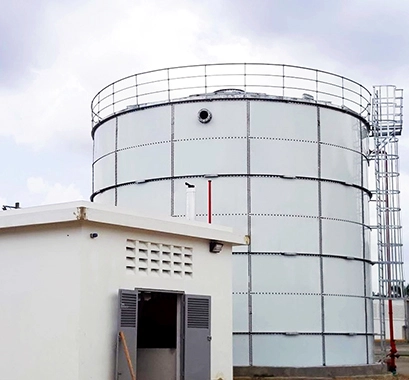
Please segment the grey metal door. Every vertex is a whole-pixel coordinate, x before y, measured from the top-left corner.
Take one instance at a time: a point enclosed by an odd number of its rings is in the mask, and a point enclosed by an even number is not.
[[[210,380],[210,365],[211,343],[210,327],[211,315],[211,297],[205,296],[185,295],[184,336],[184,380]]]
[[[125,290],[119,289],[119,311],[117,337],[117,345],[116,370],[115,375],[116,380],[133,380],[126,355],[125,342],[128,350],[133,373],[136,374],[137,356],[137,334],[138,300],[138,291],[134,290]],[[125,339],[124,340],[120,338],[120,332],[122,332]]]

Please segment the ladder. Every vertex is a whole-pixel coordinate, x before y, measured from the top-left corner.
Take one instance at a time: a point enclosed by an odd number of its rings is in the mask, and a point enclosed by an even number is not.
[[[375,162],[375,187],[377,246],[379,293],[380,338],[382,351],[386,352],[386,300],[388,304],[388,314],[392,356],[397,351],[394,344],[392,299],[403,298],[404,292],[402,237],[401,216],[399,182],[399,169],[398,138],[401,134],[403,123],[403,90],[391,85],[383,85],[374,87],[372,101],[372,115],[371,132],[375,146],[368,157]]]

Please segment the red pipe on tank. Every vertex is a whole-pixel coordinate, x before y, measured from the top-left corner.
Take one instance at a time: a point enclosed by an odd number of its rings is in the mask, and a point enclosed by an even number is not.
[[[212,186],[212,181],[210,180],[208,180],[208,223],[211,224],[212,222]]]

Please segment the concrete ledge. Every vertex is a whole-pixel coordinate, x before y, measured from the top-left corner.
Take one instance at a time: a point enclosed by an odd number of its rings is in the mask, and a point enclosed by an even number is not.
[[[270,378],[275,378],[279,377],[288,378],[328,378],[352,376],[362,376],[385,375],[387,372],[386,366],[381,364],[372,364],[370,365],[346,366],[331,366],[309,367],[258,367],[254,366],[238,367],[234,367],[233,372],[235,379]]]

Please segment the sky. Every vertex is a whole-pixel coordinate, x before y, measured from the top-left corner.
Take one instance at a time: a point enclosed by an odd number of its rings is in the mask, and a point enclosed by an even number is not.
[[[89,198],[91,190],[92,141],[91,137],[90,102],[94,95],[107,84],[130,74],[164,67],[204,63],[233,62],[261,62],[300,65],[333,72],[355,80],[370,89],[376,84],[393,84],[407,91],[409,84],[409,57],[407,23],[409,19],[409,1],[395,0],[198,0],[53,0],[3,1],[0,17],[0,153],[1,160],[0,205],[19,201],[23,207]],[[409,140],[404,132],[400,142],[402,206],[403,226],[409,222]],[[409,265],[405,275],[409,279]],[[403,239],[408,247],[409,239]],[[404,119],[409,116],[405,110]]]

